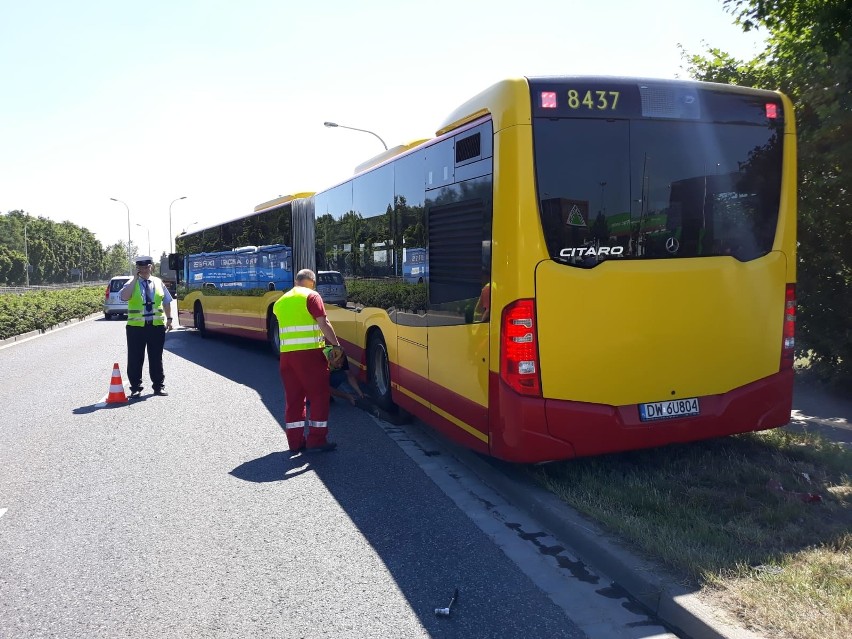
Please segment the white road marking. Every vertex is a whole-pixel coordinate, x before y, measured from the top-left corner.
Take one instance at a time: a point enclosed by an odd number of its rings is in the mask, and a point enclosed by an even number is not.
[[[5,508],[0,508],[0,519],[7,511],[7,509]]]

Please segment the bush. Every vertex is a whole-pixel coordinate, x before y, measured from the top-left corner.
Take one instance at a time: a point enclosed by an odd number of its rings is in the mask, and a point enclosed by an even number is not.
[[[0,295],[0,340],[36,330],[44,331],[63,322],[76,318],[81,319],[102,309],[104,290],[102,286],[60,290],[29,292],[21,294],[10,294]]]

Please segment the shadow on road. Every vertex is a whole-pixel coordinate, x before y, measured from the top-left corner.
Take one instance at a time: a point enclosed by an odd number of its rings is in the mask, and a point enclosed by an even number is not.
[[[302,453],[291,458],[289,450],[277,451],[240,463],[228,474],[243,481],[268,485],[311,472],[319,478],[384,565],[429,636],[452,637],[482,636],[499,627],[501,638],[537,636],[574,637],[578,634],[559,608],[521,572],[451,500],[368,416],[370,404],[358,406],[367,410],[356,410],[339,400],[331,406],[332,437],[340,446],[330,453]],[[194,330],[180,330],[169,336],[165,349],[174,355],[252,389],[280,427],[285,403],[276,360],[266,344],[219,335],[204,339]],[[450,620],[436,618],[434,609],[445,605],[454,588],[459,588],[465,603]],[[282,430],[280,447],[287,446]],[[424,456],[434,455],[434,451],[422,451]],[[530,610],[536,610],[535,620],[530,618]]]
[[[306,472],[315,470],[305,458],[301,456],[291,457],[289,451],[271,453],[262,457],[243,463],[230,472],[231,475],[241,480],[259,483],[275,482],[293,478]]]

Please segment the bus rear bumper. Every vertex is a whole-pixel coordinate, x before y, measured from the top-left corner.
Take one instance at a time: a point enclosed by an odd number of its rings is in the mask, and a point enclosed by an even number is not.
[[[723,394],[699,397],[701,415],[646,422],[640,421],[638,405],[613,406],[561,400],[522,398],[499,382],[500,409],[492,429],[491,454],[507,461],[538,462],[611,453],[695,441],[734,434],[775,428],[789,423],[792,405],[793,371],[787,370]]]

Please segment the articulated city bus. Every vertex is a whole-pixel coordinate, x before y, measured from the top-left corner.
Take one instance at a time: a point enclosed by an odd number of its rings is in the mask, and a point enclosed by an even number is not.
[[[255,213],[176,237],[176,253],[170,256],[170,266],[178,271],[179,286],[178,314],[182,325],[193,326],[203,333],[218,332],[254,339],[268,339],[278,345],[277,327],[270,327],[271,306],[282,293],[293,286],[294,274],[300,268],[312,266],[314,257],[313,210],[306,199],[312,193],[300,193],[282,197],[257,207]],[[294,262],[299,265],[294,271]]]
[[[352,178],[298,201],[315,215],[314,252],[296,265],[339,270],[347,280],[348,307],[329,309],[329,316],[352,361],[383,408],[407,410],[454,440],[477,451],[510,461],[539,462],[642,448],[777,427],[788,422],[792,400],[796,265],[796,145],[792,103],[781,93],[700,82],[571,76],[512,79],[493,85],[457,109],[431,139],[394,148],[359,166]],[[272,338],[268,309],[256,334]],[[191,317],[184,298],[180,315]]]

